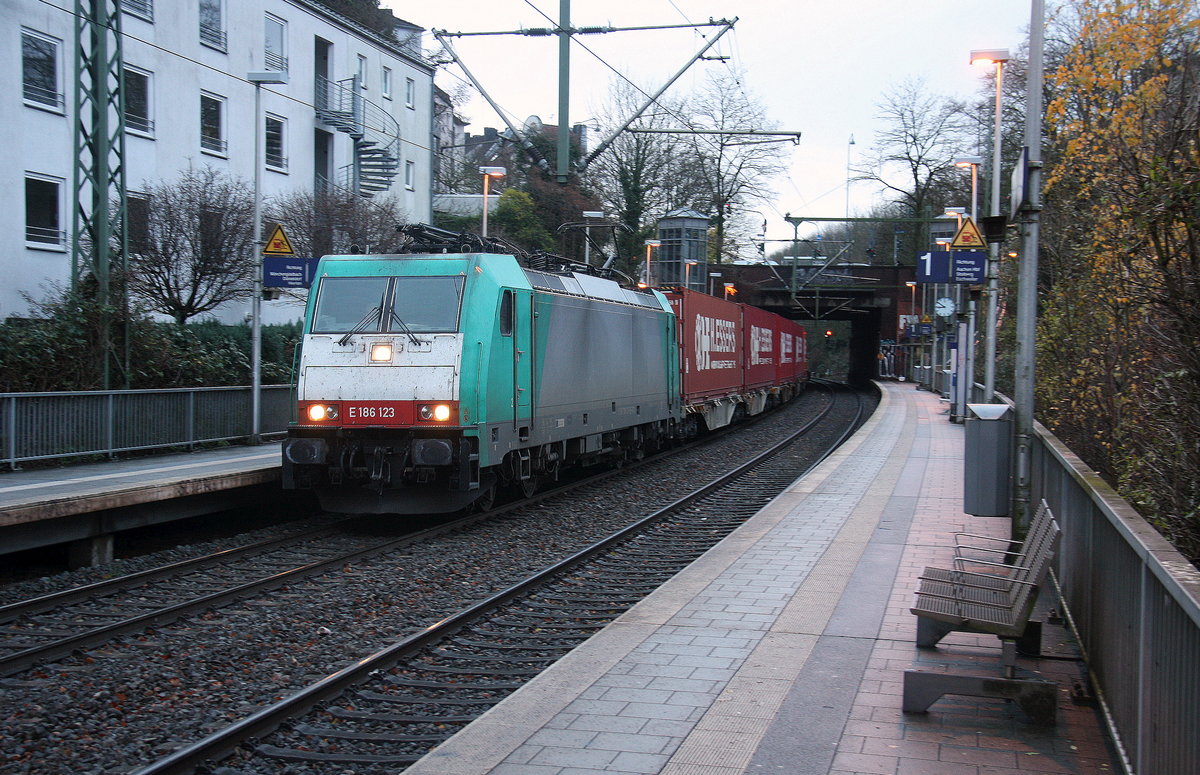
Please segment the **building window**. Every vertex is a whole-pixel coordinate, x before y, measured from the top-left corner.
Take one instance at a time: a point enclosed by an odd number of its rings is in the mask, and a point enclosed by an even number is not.
[[[134,254],[144,254],[150,248],[150,203],[147,194],[130,191],[127,197],[127,236],[129,251]]]
[[[64,111],[64,98],[59,85],[59,61],[60,41],[28,30],[22,30],[22,60],[23,94],[26,104],[36,107],[46,107],[60,112]]]
[[[392,99],[392,70],[386,66],[382,68],[381,75],[381,94],[383,98]]]
[[[223,155],[226,151],[226,145],[224,129],[224,114],[225,102],[224,98],[214,94],[203,93],[200,97],[200,121],[201,147],[203,151]]]
[[[280,171],[285,171],[287,167],[287,159],[285,155],[286,120],[275,115],[267,114],[265,118],[265,162],[268,167]]]
[[[268,14],[265,18],[264,64],[266,69],[284,72],[288,71],[288,61],[286,55],[286,22],[280,18]]]
[[[127,66],[124,68],[125,106],[125,121],[127,130],[152,136],[154,129],[154,123],[151,117],[151,80],[150,73]]]
[[[406,189],[413,190],[415,185],[415,163],[412,161],[405,161],[404,178],[404,182]]]
[[[405,85],[405,103],[408,108],[415,108],[416,90],[416,85],[414,79],[408,78]]]
[[[222,0],[199,0],[199,34],[201,43],[221,51],[226,51],[226,34],[224,30]]]
[[[124,12],[140,18],[148,22],[153,22],[153,0],[123,0],[120,4],[120,9]]]
[[[358,68],[357,75],[361,89],[367,89],[367,58],[362,55],[357,55]]]
[[[66,249],[66,236],[62,223],[64,180],[26,172],[25,183],[25,197],[26,243],[28,247]]]

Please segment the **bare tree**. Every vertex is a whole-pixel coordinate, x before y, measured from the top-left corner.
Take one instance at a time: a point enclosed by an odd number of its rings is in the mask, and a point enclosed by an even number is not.
[[[652,133],[624,132],[589,166],[589,178],[607,207],[628,230],[617,234],[617,254],[626,259],[637,256],[645,238],[652,236],[655,221],[678,203],[677,189],[682,183],[676,174],[682,143],[678,135]],[[611,91],[613,103],[597,117],[606,134],[624,123],[645,101],[645,93],[627,81],[616,81]],[[681,104],[663,100],[631,124],[633,129],[662,129],[681,126],[685,114]]]
[[[397,243],[396,227],[408,218],[394,197],[366,199],[351,192],[334,190],[326,192],[301,191],[272,201],[267,208],[267,218],[283,225],[297,255],[316,257],[337,253],[376,253],[393,251]]]
[[[248,298],[252,293],[254,262],[253,227],[253,194],[252,187],[209,166],[202,169],[187,169],[174,183],[161,182],[148,188],[141,206],[130,207],[129,291],[151,310],[171,316],[179,324],[230,301]]]
[[[728,243],[727,235],[736,234],[746,238],[756,230],[759,218],[743,208],[752,200],[769,198],[769,180],[780,171],[784,150],[779,141],[764,139],[751,133],[774,129],[776,125],[768,120],[764,104],[746,90],[740,74],[733,70],[709,75],[705,90],[688,102],[691,118],[689,129],[709,133],[684,135],[683,140],[685,151],[681,159],[677,179],[686,180],[690,177],[698,184],[701,193],[688,203],[692,207],[713,216],[716,257],[717,261],[735,258],[738,252],[736,246]]]
[[[962,175],[954,169],[954,158],[966,148],[974,148],[964,107],[952,100],[927,94],[922,80],[908,80],[888,92],[879,106],[878,117],[887,123],[887,128],[877,134],[873,149],[855,170],[857,180],[872,180],[894,194],[894,201],[904,207],[910,217],[928,217],[948,204],[939,193],[962,187]],[[907,252],[914,253],[923,237],[913,229]]]

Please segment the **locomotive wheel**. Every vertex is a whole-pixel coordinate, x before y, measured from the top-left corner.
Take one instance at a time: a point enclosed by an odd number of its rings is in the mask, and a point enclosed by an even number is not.
[[[526,498],[532,497],[538,489],[540,482],[538,476],[532,476],[526,480],[519,480],[517,483],[522,496]]]
[[[481,512],[492,510],[492,506],[496,505],[496,482],[492,482],[481,488],[481,495],[470,503],[470,511]]]

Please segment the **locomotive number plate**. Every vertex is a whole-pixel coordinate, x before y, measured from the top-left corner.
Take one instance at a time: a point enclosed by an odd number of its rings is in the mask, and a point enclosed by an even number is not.
[[[401,402],[343,402],[342,419],[345,424],[361,424],[372,425],[406,423],[411,423],[411,406]]]

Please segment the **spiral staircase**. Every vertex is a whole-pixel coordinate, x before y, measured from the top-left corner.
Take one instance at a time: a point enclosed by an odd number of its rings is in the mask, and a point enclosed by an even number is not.
[[[366,99],[362,95],[358,76],[335,82],[322,77],[317,77],[315,106],[319,120],[351,136],[355,153],[353,162],[339,170],[338,185],[366,197],[388,190],[399,169],[400,128],[398,122],[381,106]]]

